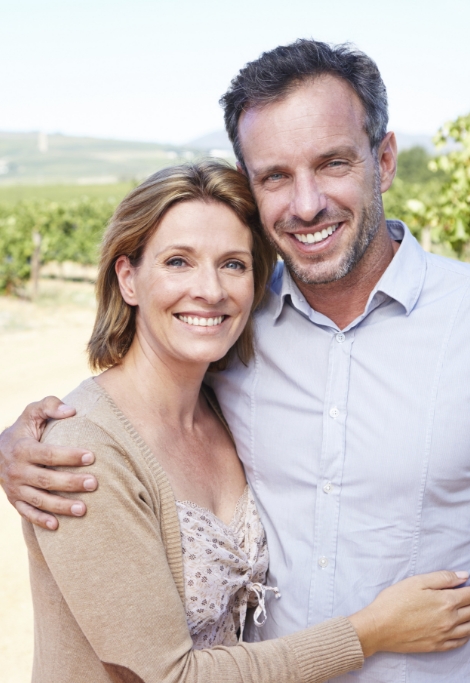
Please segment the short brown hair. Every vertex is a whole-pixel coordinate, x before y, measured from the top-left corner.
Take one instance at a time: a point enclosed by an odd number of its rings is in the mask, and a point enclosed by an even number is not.
[[[261,55],[258,59],[247,64],[232,81],[230,87],[220,100],[224,113],[226,129],[238,161],[246,171],[238,129],[238,125],[241,114],[247,110],[259,108],[288,96],[295,89],[304,83],[326,75],[332,76],[343,80],[352,88],[361,101],[365,112],[365,129],[370,141],[371,150],[375,151],[386,134],[388,121],[388,106],[386,89],[376,64],[371,58],[350,44],[332,46],[322,42],[306,39],[300,39],[290,45],[278,47]]]
[[[138,266],[146,246],[167,211],[177,203],[196,200],[221,202],[233,210],[240,220],[251,229],[253,244],[254,298],[252,313],[261,303],[277,257],[275,251],[266,238],[262,229],[256,205],[245,177],[226,163],[214,160],[206,160],[201,162],[183,164],[158,171],[130,193],[118,206],[103,237],[96,289],[98,306],[94,328],[88,346],[89,363],[93,370],[104,370],[120,363],[130,347],[134,337],[136,308],[123,301],[115,269],[116,260],[123,255],[127,255],[132,265]],[[253,325],[251,314],[247,324],[238,340],[222,359],[211,364],[211,370],[224,370],[234,355],[247,365],[253,353]]]

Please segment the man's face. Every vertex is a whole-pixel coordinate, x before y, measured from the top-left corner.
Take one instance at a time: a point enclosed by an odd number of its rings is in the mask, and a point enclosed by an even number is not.
[[[304,284],[321,284],[340,279],[349,273],[361,259],[384,219],[381,196],[390,183],[381,178],[380,157],[371,152],[369,140],[364,128],[364,109],[358,97],[346,83],[337,78],[326,76],[301,85],[284,99],[257,109],[250,109],[241,116],[239,124],[240,140],[249,177],[267,234],[297,279]]]

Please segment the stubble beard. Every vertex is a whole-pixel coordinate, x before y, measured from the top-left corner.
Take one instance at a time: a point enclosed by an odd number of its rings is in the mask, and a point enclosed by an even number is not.
[[[319,264],[318,273],[312,272],[312,267],[304,267],[289,254],[282,249],[279,243],[266,232],[269,240],[286,264],[295,279],[306,285],[317,285],[328,284],[340,280],[354,270],[363,257],[378,232],[381,222],[383,209],[380,188],[380,178],[377,167],[374,183],[373,195],[371,201],[363,208],[358,225],[358,233],[355,240],[341,256],[339,261],[330,272],[321,266],[328,263],[328,258],[321,255],[313,255],[307,258],[313,266]],[[299,228],[314,227],[322,223],[338,223],[353,217],[350,211],[344,211],[334,214],[330,214],[326,211],[321,211],[311,223],[307,224],[295,218],[276,222],[274,228],[277,234],[282,235],[287,231],[292,232]]]

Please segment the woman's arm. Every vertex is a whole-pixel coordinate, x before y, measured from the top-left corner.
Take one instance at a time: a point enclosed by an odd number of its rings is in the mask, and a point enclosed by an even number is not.
[[[316,683],[361,666],[363,659],[360,643],[349,620],[339,618],[292,636],[271,641],[195,651],[188,631],[184,607],[168,563],[166,548],[180,541],[178,525],[175,538],[162,539],[159,500],[145,480],[152,472],[136,474],[135,463],[128,462],[112,437],[86,419],[80,417],[54,424],[45,441],[65,446],[75,442],[96,452],[96,463],[91,467],[100,481],[99,490],[87,496],[88,514],[79,522],[66,517],[56,533],[28,525],[27,532],[36,538],[52,578],[36,588],[36,618],[45,618],[41,612],[63,600],[68,610],[56,608],[55,619],[63,622],[43,629],[47,638],[73,629],[67,620],[73,618],[85,638],[75,640],[78,648],[90,643],[90,656],[97,656],[113,680],[124,681],[132,675],[147,683],[251,683]],[[44,569],[33,570],[33,584]],[[45,586],[59,594],[46,595]],[[61,648],[55,648],[56,656],[60,657]]]
[[[469,576],[468,572],[452,572],[444,570],[428,574],[413,576],[383,590],[369,606],[349,617],[359,636],[365,657],[368,657],[379,651],[410,653],[421,653],[451,650],[466,644],[470,636],[470,588],[458,588]]]

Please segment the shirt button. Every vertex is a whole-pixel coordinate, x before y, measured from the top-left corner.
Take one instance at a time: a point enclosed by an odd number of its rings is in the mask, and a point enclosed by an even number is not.
[[[328,494],[329,493],[332,491],[333,487],[334,486],[330,483],[332,482],[326,482],[323,487],[323,491]]]
[[[335,406],[331,408],[329,412],[330,417],[334,418],[335,420],[339,415],[339,411],[337,407]]]
[[[327,567],[329,563],[328,558],[321,556],[318,560],[318,564],[321,568],[325,568]]]
[[[336,336],[336,341],[339,343],[343,343],[345,340],[345,335],[342,333],[337,333]]]

